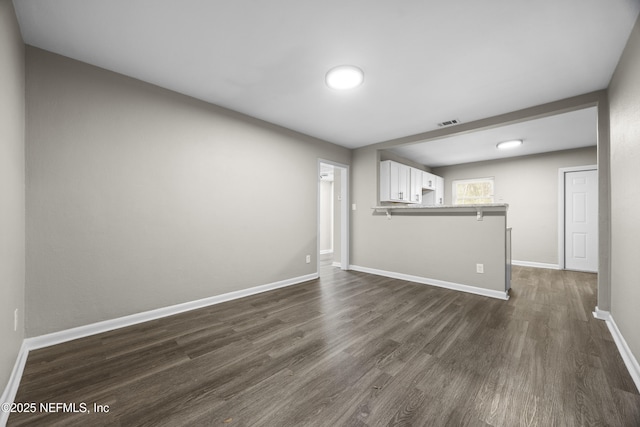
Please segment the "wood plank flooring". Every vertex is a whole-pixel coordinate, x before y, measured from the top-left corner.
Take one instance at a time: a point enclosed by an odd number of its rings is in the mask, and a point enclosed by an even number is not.
[[[640,426],[640,398],[604,322],[594,319],[596,276],[592,274],[514,267],[511,300],[504,301],[324,266],[321,279],[31,352],[15,402],[86,403],[91,413],[55,413],[11,414],[8,426],[376,426]],[[108,413],[93,413],[93,403],[110,407]]]

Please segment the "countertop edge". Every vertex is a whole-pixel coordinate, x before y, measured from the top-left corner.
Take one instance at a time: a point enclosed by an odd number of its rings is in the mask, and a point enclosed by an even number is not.
[[[437,206],[431,205],[383,205],[371,207],[374,210],[445,210],[468,211],[476,211],[481,210],[485,211],[489,210],[498,211],[507,211],[510,205],[501,203],[497,204],[493,204],[484,204],[462,205],[441,205]]]

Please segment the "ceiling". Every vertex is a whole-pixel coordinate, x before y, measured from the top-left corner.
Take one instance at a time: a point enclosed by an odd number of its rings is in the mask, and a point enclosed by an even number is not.
[[[395,147],[389,150],[399,155],[430,167],[437,167],[520,156],[592,146],[597,146],[597,107],[584,109],[547,117],[460,135]],[[495,147],[498,143],[516,139],[523,140],[523,145],[512,149],[499,150]]]
[[[353,148],[437,129],[437,123],[454,118],[467,122],[606,88],[640,10],[640,0],[487,0],[426,1],[342,0],[305,1],[301,0],[14,0],[22,35],[28,44],[120,73],[347,147]],[[364,85],[343,93],[328,88],[323,81],[329,68],[342,64],[354,64],[365,71]]]

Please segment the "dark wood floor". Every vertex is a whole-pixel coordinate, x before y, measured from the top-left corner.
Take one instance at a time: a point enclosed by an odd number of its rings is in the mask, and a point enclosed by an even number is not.
[[[109,406],[109,413],[73,414],[11,414],[9,425],[223,426],[369,426],[394,425],[463,426],[640,426],[640,398],[605,325],[590,315],[596,303],[594,274],[513,267],[512,299],[503,301],[324,266],[322,279],[31,352],[15,402],[86,403],[91,411],[94,403]]]

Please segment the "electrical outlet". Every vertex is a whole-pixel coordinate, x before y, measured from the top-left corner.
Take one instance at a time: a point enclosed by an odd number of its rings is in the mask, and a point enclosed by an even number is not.
[[[352,205],[352,210],[355,211],[356,211],[356,205],[354,202]]]
[[[310,263],[311,261],[311,257],[310,255],[306,255],[306,263]]]
[[[476,272],[479,273],[484,273],[484,268],[483,264],[476,264]]]
[[[17,307],[14,311],[14,332],[17,331],[18,327],[18,311]]]

